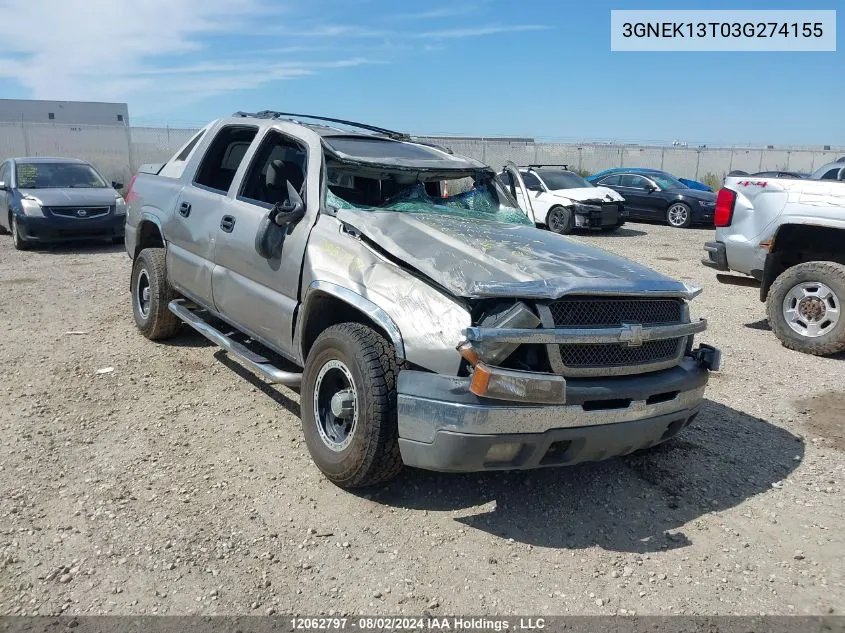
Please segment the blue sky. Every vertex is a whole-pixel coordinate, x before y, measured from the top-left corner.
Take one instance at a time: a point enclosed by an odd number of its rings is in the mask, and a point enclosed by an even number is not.
[[[5,33],[0,40],[0,96],[18,98],[128,101],[134,122],[196,124],[237,110],[278,109],[349,118],[417,133],[532,136],[543,139],[657,142],[679,140],[694,144],[845,144],[842,104],[845,100],[845,52],[839,35],[836,53],[638,53],[610,52],[610,9],[678,9],[678,2],[532,0],[105,0],[0,0]],[[686,3],[682,8],[722,9],[833,9],[845,7],[840,0],[810,2],[763,1]]]

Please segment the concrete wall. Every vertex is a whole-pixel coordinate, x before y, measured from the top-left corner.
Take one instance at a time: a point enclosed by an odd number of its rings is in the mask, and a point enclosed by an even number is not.
[[[740,169],[749,172],[772,169],[785,169],[809,172],[844,155],[845,149],[831,151],[731,148],[691,148],[598,144],[542,143],[526,139],[420,137],[420,139],[446,146],[456,153],[473,157],[499,170],[509,160],[521,165],[538,164],[568,164],[571,169],[593,173],[609,168],[622,166],[661,168],[678,176],[699,179],[710,178],[721,179],[731,170]],[[181,128],[131,127],[120,125],[82,125],[76,124],[3,122],[0,112],[0,160],[16,156],[70,156],[84,158],[95,164],[107,178],[126,182],[142,163],[165,162],[198,130]]]

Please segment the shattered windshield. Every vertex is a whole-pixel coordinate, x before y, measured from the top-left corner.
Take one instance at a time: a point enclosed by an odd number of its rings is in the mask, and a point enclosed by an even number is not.
[[[518,208],[493,177],[492,173],[481,176],[436,181],[416,182],[401,186],[390,178],[377,180],[354,175],[330,173],[326,203],[332,208],[353,210],[414,213],[429,213],[513,224],[532,224],[524,212]]]
[[[16,163],[17,187],[24,189],[73,188],[104,188],[108,186],[91,166],[83,163],[58,163],[33,162],[29,163]]]

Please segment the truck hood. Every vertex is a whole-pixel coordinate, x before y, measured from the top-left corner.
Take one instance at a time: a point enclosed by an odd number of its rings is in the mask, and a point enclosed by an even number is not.
[[[43,206],[105,206],[114,204],[118,193],[112,188],[44,188],[42,189],[19,189],[20,194],[38,199]]]
[[[432,213],[410,213],[390,211],[356,211],[343,209],[337,211],[337,218],[360,233],[377,249],[415,269],[458,297],[473,298],[499,297],[533,299],[555,299],[570,293],[625,294],[647,293],[654,295],[692,298],[699,291],[631,261],[544,230],[525,225],[515,225],[483,220],[467,219]]]
[[[556,190],[550,191],[550,194],[556,197],[582,202],[592,200],[620,202],[625,201],[621,194],[609,188],[600,186],[598,187],[590,187],[566,189]]]

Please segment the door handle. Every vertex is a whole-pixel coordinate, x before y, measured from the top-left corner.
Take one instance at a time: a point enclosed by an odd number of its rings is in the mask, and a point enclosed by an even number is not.
[[[189,217],[191,210],[191,205],[188,201],[183,201],[179,208],[179,214],[183,217]]]
[[[225,215],[221,220],[220,225],[221,230],[228,233],[232,232],[234,228],[236,220],[233,216],[229,215]]]

